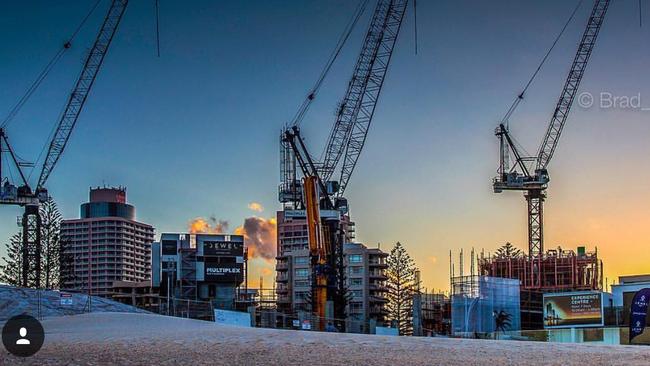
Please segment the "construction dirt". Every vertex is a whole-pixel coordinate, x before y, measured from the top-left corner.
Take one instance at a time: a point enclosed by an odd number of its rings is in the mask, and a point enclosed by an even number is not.
[[[143,314],[113,313],[94,313],[72,316],[43,319],[46,336],[43,348],[34,357],[19,359],[3,351],[0,363],[7,365],[248,365],[482,365],[648,365],[650,358],[650,348],[639,346],[623,346],[547,343],[538,342],[399,337],[231,327],[217,325],[209,322]]]

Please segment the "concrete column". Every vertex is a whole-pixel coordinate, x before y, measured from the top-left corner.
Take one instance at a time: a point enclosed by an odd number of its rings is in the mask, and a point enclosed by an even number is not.
[[[251,328],[252,327],[256,327],[256,307],[254,306],[249,306],[247,309],[247,310],[250,315]]]
[[[422,336],[423,334],[421,323],[421,309],[422,311],[421,302],[421,294],[414,294],[413,299],[413,313],[412,317],[413,327],[413,336]]]

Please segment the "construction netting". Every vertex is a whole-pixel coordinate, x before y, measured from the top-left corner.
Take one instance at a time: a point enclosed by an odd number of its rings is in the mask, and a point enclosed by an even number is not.
[[[517,331],[521,328],[519,280],[515,279],[501,278],[482,276],[464,276],[452,278],[451,314],[452,322],[452,335],[466,337],[476,337],[491,333],[510,331]]]

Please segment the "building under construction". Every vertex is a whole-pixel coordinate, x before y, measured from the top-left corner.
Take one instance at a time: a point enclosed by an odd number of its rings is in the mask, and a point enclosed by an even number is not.
[[[543,254],[531,257],[523,254],[513,256],[501,255],[478,258],[479,274],[492,277],[511,278],[519,279],[523,290],[538,290],[543,292],[580,291],[593,290],[600,291],[603,287],[603,269],[602,260],[598,259],[597,250],[593,252],[586,252],[585,247],[578,247],[576,252],[572,250],[564,250],[560,246],[556,249],[548,250]]]
[[[516,279],[520,280],[520,293],[521,325],[522,329],[538,329],[542,327],[543,316],[542,303],[543,293],[577,291],[601,291],[603,287],[603,263],[598,257],[597,249],[593,252],[588,252],[582,246],[577,248],[577,252],[560,248],[548,250],[542,255],[531,256],[518,252],[513,255],[501,253],[497,255],[487,257],[481,256],[478,260],[479,273],[484,276]]]
[[[592,252],[587,252],[584,246],[577,247],[577,251],[560,249],[547,250],[543,255],[534,255],[526,254],[508,243],[497,250],[496,254],[486,256],[483,252],[477,253],[472,249],[470,256],[470,276],[466,276],[464,269],[464,260],[463,249],[459,253],[459,273],[456,273],[450,251],[450,276],[452,295],[461,293],[472,292],[476,285],[461,279],[467,278],[472,279],[478,277],[517,279],[519,283],[519,290],[521,329],[526,330],[539,329],[543,327],[543,293],[583,291],[603,291],[603,265],[596,250]]]

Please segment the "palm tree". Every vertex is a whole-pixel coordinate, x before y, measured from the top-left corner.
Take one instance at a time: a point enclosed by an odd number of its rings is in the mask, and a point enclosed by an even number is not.
[[[495,323],[496,327],[495,338],[496,336],[496,332],[500,331],[504,334],[506,329],[510,328],[511,324],[512,315],[508,313],[501,309],[498,313],[496,310],[493,312],[493,316],[495,319]]]

